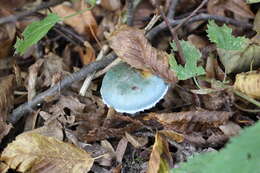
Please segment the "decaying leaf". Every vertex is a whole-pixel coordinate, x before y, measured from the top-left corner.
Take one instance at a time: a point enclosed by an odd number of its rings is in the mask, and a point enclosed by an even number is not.
[[[142,30],[131,27],[124,25],[118,27],[118,29],[113,32],[109,38],[111,48],[115,51],[118,56],[132,66],[138,69],[149,70],[154,74],[159,76],[166,80],[167,82],[171,82],[175,83],[177,80],[175,74],[170,69],[168,61],[169,61],[169,56],[166,52],[158,50],[152,47],[146,38],[145,39],[144,33]]]
[[[114,11],[120,8],[121,6],[121,1],[115,0],[101,0],[101,4],[100,5],[105,9],[112,11]]]
[[[184,141],[184,137],[183,135],[172,130],[160,130],[159,133],[163,135],[167,138],[169,139],[177,142],[180,143]]]
[[[259,71],[250,71],[252,72],[241,73],[236,75],[236,79],[234,84],[234,88],[240,91],[253,98],[260,99],[260,75]]]
[[[217,127],[225,123],[231,117],[233,113],[232,112],[218,111],[208,111],[200,110],[198,111],[191,111],[175,113],[150,113],[146,119],[154,119],[161,123],[162,124],[172,128],[176,130],[177,131],[184,131],[188,132],[195,131],[199,131],[212,127]]]
[[[71,144],[65,143],[50,137],[43,136],[36,133],[26,133],[20,135],[16,137],[16,140],[9,144],[4,150],[1,156],[1,160],[7,164],[11,168],[21,172],[28,172],[37,173],[44,172],[55,173],[59,172],[70,173],[84,173],[90,170],[94,161],[88,153],[81,149],[77,148]]]
[[[52,53],[46,55],[44,60],[43,67],[43,71],[40,77],[44,79],[43,86],[48,86],[53,85],[61,80],[63,76],[69,74],[69,67],[64,63],[62,58]],[[60,75],[60,79],[55,79],[55,75]],[[56,80],[58,81],[53,81]]]
[[[169,171],[173,164],[171,155],[169,151],[168,143],[167,142],[160,133],[157,133],[155,137],[155,142],[153,146],[152,152],[150,156],[149,164],[148,168],[147,173],[162,173],[169,172]]]
[[[129,142],[130,143],[136,148],[140,148],[147,144],[148,142],[148,138],[146,137],[137,137],[130,134],[126,132],[125,135],[126,138]]]
[[[0,59],[3,58],[5,58],[10,52],[12,45],[13,39],[14,41],[16,29],[15,24],[11,23],[7,23],[9,24],[1,25],[0,28]],[[0,16],[2,17],[10,15],[10,14],[3,10],[0,10]],[[1,5],[0,5],[2,9],[4,7]],[[1,3],[2,4],[2,0]]]
[[[127,147],[128,141],[124,136],[119,142],[115,152],[116,154],[116,159],[118,163],[122,163],[123,157],[125,153]]]
[[[97,30],[97,24],[95,19],[91,11],[87,11],[82,14],[74,16],[65,20],[64,19],[64,23],[69,25],[72,27],[80,34],[86,35],[92,38],[94,33],[96,36]],[[52,8],[54,12],[58,14],[61,17],[65,17],[69,15],[73,14],[77,12],[78,11],[64,4],[60,4],[62,5],[54,6],[56,7]],[[85,3],[82,8],[87,8],[87,6]]]
[[[85,49],[82,49],[82,47],[78,46],[74,48],[79,54],[81,61],[83,65],[86,65],[94,61],[95,61],[96,57],[94,48],[92,46],[89,42],[85,41],[84,46],[85,44]]]
[[[215,15],[226,16],[225,14],[226,11],[230,11],[234,13],[234,14],[245,18],[249,18],[250,19],[254,17],[254,15],[252,11],[251,11],[249,7],[244,0],[209,0],[207,8],[209,13]]]
[[[11,75],[6,77],[0,78],[0,143],[2,139],[2,138],[7,135],[12,126],[9,123],[9,125],[5,122],[8,116],[8,114],[10,110],[13,106],[13,98],[14,80],[14,76]]]
[[[4,164],[6,163],[0,162],[0,172],[2,173],[6,173],[7,172],[9,168],[8,165]]]

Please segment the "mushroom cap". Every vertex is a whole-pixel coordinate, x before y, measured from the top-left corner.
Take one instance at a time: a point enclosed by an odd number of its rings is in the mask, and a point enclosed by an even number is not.
[[[101,94],[104,103],[110,107],[113,107],[117,112],[134,114],[134,113],[148,109],[154,106],[166,93],[168,89],[168,85],[160,78],[154,75],[149,75],[145,77],[145,76],[140,73],[141,72],[131,67],[125,63],[120,63],[120,64],[112,68],[108,71],[103,79],[101,89]]]

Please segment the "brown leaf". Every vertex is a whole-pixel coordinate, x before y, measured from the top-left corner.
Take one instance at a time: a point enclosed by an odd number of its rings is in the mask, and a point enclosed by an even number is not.
[[[253,13],[250,9],[248,5],[242,0],[209,0],[207,8],[209,13],[215,15],[225,16],[225,11],[231,11],[236,15],[243,16],[241,17],[252,19],[250,18],[254,18],[254,14]]]
[[[54,76],[58,74],[61,76],[59,80],[61,80],[62,76],[69,74],[69,67],[66,66],[61,57],[58,56],[52,53],[51,53],[47,55],[46,55],[44,60],[43,69],[43,73],[41,74],[41,78],[44,78],[43,86],[47,86],[54,85],[53,79],[56,77]],[[57,80],[56,83],[58,82]]]
[[[145,37],[143,31],[135,28],[124,25],[121,25],[117,30],[113,32],[109,38],[109,42],[111,47],[119,57],[135,68],[142,69],[146,71],[149,70],[154,74],[160,76],[168,82],[176,82],[177,80],[174,72],[169,69],[169,65],[168,60],[169,56],[166,52],[158,50],[152,47],[148,41]]]
[[[169,139],[177,142],[180,143],[184,141],[184,137],[183,135],[172,130],[160,130],[159,133],[163,135],[167,138]]]
[[[13,106],[13,93],[14,83],[14,79],[13,75],[8,76],[3,78],[0,78],[0,143],[4,136],[5,136],[8,134],[12,126],[9,123],[9,125],[5,122],[7,118],[8,114],[10,110]]]
[[[153,146],[152,152],[150,156],[149,164],[148,168],[147,173],[152,173],[165,172],[169,172],[169,171],[172,166],[172,159],[171,155],[169,151],[168,143],[167,142],[160,133],[157,133],[155,137],[155,142]]]
[[[71,17],[65,20],[64,19],[64,23],[71,26],[72,27],[80,34],[86,35],[92,38],[94,33],[95,36],[97,32],[97,24],[95,19],[91,11],[87,11],[82,14]],[[63,5],[54,6],[56,7],[52,8],[54,12],[58,14],[61,17],[63,17],[76,13],[77,11],[66,5],[62,4]],[[83,5],[82,9],[87,8],[87,5]]]
[[[85,41],[84,46],[85,44],[85,48],[83,51],[82,47],[79,46],[75,47],[75,49],[79,54],[81,61],[84,64],[82,65],[86,65],[94,61],[95,61],[96,57],[95,55],[95,51],[94,49],[89,42]]]
[[[154,119],[164,125],[172,128],[176,130],[177,131],[184,131],[188,132],[195,131],[199,131],[212,127],[217,127],[225,123],[231,117],[233,113],[232,112],[218,111],[187,111],[189,112],[169,113],[150,113],[146,119]]]
[[[260,9],[258,9],[256,16],[255,16],[253,29],[257,32],[258,35],[260,35]]]
[[[3,25],[0,26],[0,59],[3,58],[5,58],[10,52],[13,41],[15,37],[16,28],[15,25],[16,24],[10,23]],[[2,17],[10,15],[10,14],[5,11],[0,9],[0,17]],[[2,9],[2,5],[0,5],[1,7]]]
[[[125,153],[127,147],[128,141],[124,136],[119,142],[116,149],[116,159],[118,163],[122,163],[123,157]]]
[[[36,133],[27,133],[16,136],[16,140],[11,143],[6,147],[1,156],[1,160],[8,164],[11,168],[21,172],[32,172],[37,173],[44,172],[55,173],[59,172],[68,173],[81,173],[89,171],[93,164],[94,160],[87,152],[72,145],[55,139],[50,137],[43,136]]]
[[[125,136],[129,142],[130,143],[136,148],[139,148],[144,147],[144,144],[145,146],[148,142],[148,138],[144,136],[145,137],[137,137],[130,134],[126,132],[125,135]]]

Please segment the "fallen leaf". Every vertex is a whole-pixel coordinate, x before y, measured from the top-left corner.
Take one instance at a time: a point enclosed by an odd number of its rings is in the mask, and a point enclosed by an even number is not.
[[[184,141],[184,137],[183,135],[172,130],[160,130],[159,133],[163,135],[167,138],[169,139],[177,142],[180,143]]]
[[[117,146],[116,150],[115,154],[116,152],[116,159],[118,163],[122,163],[123,157],[125,153],[127,147],[128,141],[124,136],[119,142]]]
[[[8,165],[4,164],[6,163],[0,162],[0,172],[2,173],[6,173],[7,172],[9,168]]]
[[[159,76],[166,80],[167,82],[171,82],[175,83],[177,80],[175,74],[170,69],[168,61],[169,61],[169,56],[166,52],[158,50],[152,47],[146,38],[145,39],[144,33],[142,30],[131,27],[125,25],[121,25],[120,27],[111,34],[109,38],[109,42],[111,47],[119,57],[125,61],[132,66],[138,69],[142,69],[146,71],[149,70],[154,74]]]
[[[45,56],[43,66],[43,71],[40,77],[44,80],[43,84],[42,85],[47,87],[56,84],[52,82],[54,81],[53,80],[55,75],[60,74],[61,76],[59,80],[61,80],[62,77],[68,74],[69,74],[69,67],[67,67],[65,63],[64,63],[62,58],[52,53],[49,53],[49,54]],[[58,82],[57,80],[56,82]]]
[[[65,20],[64,21],[65,24],[69,25],[73,28],[80,34],[85,35],[91,38],[93,38],[93,34],[96,35],[97,31],[97,23],[91,11],[89,10],[90,11],[85,11],[84,13],[71,17]],[[78,11],[64,4],[60,4],[62,5],[54,6],[56,7],[52,8],[53,12],[57,13],[60,17],[65,17],[69,15],[73,14],[77,12]],[[88,8],[86,4],[81,9]]]
[[[0,59],[5,58],[10,54],[8,53],[10,53],[14,38],[15,38],[16,28],[14,23],[8,23],[4,25],[1,25],[0,28]],[[1,9],[0,12],[0,17],[3,17],[11,15],[6,11]],[[2,5],[0,5],[1,7],[2,9]]]
[[[169,172],[169,171],[173,164],[171,155],[169,151],[169,147],[167,141],[162,137],[160,133],[156,133],[155,139],[155,143],[154,143],[151,155],[150,154],[149,164],[148,168],[147,173],[164,173]]]
[[[11,124],[7,124],[6,121],[10,110],[13,106],[13,102],[14,96],[13,97],[14,81],[14,76],[12,75],[6,77],[0,78],[0,143],[3,138],[3,137],[7,135],[12,127],[12,125]]]
[[[78,52],[82,63],[84,64],[82,65],[86,65],[96,60],[95,51],[94,49],[89,42],[85,41],[84,46],[85,44],[85,49],[82,49],[82,47],[78,46],[73,49],[77,50],[75,51]]]
[[[253,98],[260,99],[260,73],[257,71],[249,71],[251,72],[241,73],[236,75],[236,79],[234,84],[234,88],[240,91]]]
[[[126,132],[125,131],[125,136],[129,143],[130,143],[136,148],[140,148],[145,146],[148,142],[148,138],[146,137],[137,137],[130,134]]]
[[[234,136],[239,134],[239,133],[241,129],[241,127],[237,124],[231,121],[227,122],[226,124],[222,125],[219,127],[224,134],[228,137]]]
[[[43,136],[39,134],[35,133],[27,133],[16,136],[16,140],[9,144],[4,150],[1,156],[1,160],[5,162],[11,168],[16,170],[20,172],[32,172],[37,173],[44,172],[55,173],[59,172],[70,173],[84,173],[90,170],[93,164],[94,160],[88,153],[81,149],[76,147],[71,144],[60,141],[50,137]]]
[[[201,110],[197,111],[192,111],[173,113],[149,113],[147,118],[146,116],[146,120],[150,119],[154,119],[166,126],[174,129],[177,131],[184,131],[188,132],[197,131],[201,131],[208,128],[213,127],[217,127],[225,123],[233,114],[232,112],[218,111],[208,111]]]
[[[258,35],[260,35],[260,9],[258,9],[256,16],[255,16],[253,29],[257,32]]]
[[[250,19],[254,18],[254,14],[253,13],[250,9],[248,5],[246,4],[244,0],[209,0],[207,8],[209,13],[210,14],[222,16],[226,16],[225,13],[225,11],[230,11],[234,13],[236,15],[238,15],[242,17]]]

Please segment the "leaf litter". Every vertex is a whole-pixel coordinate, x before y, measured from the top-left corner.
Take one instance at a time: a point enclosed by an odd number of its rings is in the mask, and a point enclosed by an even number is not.
[[[210,154],[203,163],[206,169],[212,166],[208,161],[212,159],[216,165],[221,164],[216,161],[220,157],[222,152],[229,154],[229,148],[225,151],[225,145],[233,136],[237,136],[247,126],[253,125],[259,118],[256,112],[260,104],[254,99],[259,99],[258,70],[259,28],[259,12],[255,8],[255,4],[247,4],[241,0],[211,0],[194,16],[199,18],[200,14],[205,13],[219,16],[216,20],[201,20],[184,23],[177,33],[184,53],[186,64],[180,64],[178,60],[180,55],[178,50],[170,38],[169,32],[164,28],[162,19],[157,20],[151,30],[156,32],[156,37],[148,40],[145,35],[148,31],[143,30],[157,12],[156,1],[143,1],[133,5],[134,26],[128,26],[124,23],[128,18],[130,5],[125,1],[103,0],[91,10],[65,20],[62,18],[89,7],[84,1],[64,3],[51,8],[55,14],[43,10],[34,18],[1,25],[0,45],[0,77],[0,132],[1,152],[0,171],[6,172],[10,169],[22,172],[43,172],[47,170],[51,172],[106,172],[110,171],[119,172],[168,172],[179,165],[204,151]],[[111,108],[107,108],[102,101],[99,90],[103,76],[93,79],[85,97],[78,95],[84,81],[75,81],[72,85],[65,89],[61,86],[54,95],[45,98],[37,105],[37,109],[31,109],[26,124],[22,119],[16,124],[11,125],[7,120],[13,110],[23,103],[29,102],[37,98],[40,93],[63,81],[65,77],[77,72],[85,66],[93,63],[104,44],[108,44],[121,60],[136,68],[145,78],[151,73],[163,78],[170,88],[163,100],[154,107],[146,111],[137,113],[133,116],[116,112]],[[186,17],[199,5],[198,1],[189,1],[188,5],[184,1],[177,4],[174,19],[178,22]],[[13,0],[9,5],[4,5],[0,17],[16,13]],[[253,30],[241,28],[231,24],[226,19],[246,22],[253,26]],[[172,1],[168,0],[160,2],[166,12],[173,10]],[[21,7],[28,2],[22,1],[17,5]],[[24,26],[31,22],[35,20],[25,31]],[[20,55],[12,56],[14,52],[13,46]],[[189,165],[175,170],[190,169]],[[253,137],[254,130],[247,129]],[[15,79],[12,74],[16,75],[17,84],[13,83]],[[169,18],[171,24],[175,25],[173,20]],[[18,36],[15,44],[14,36]],[[196,162],[196,157],[190,164]],[[250,151],[251,157],[255,155]],[[11,128],[16,132],[10,132]],[[219,149],[220,155],[216,154]],[[194,167],[195,171],[200,168]]]

